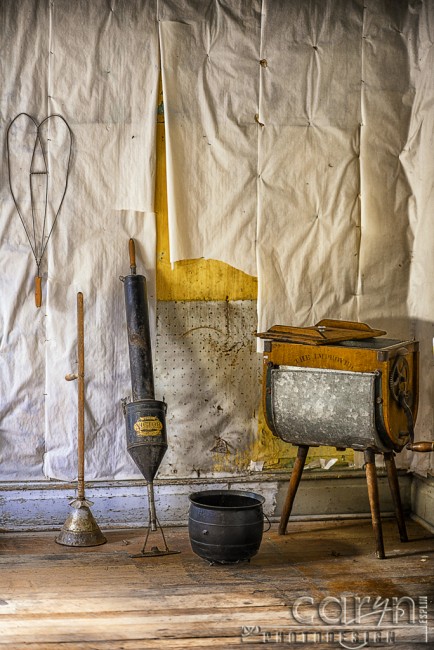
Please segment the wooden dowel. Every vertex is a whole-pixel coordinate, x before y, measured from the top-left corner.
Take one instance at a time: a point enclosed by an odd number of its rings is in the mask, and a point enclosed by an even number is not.
[[[309,446],[303,445],[299,445],[298,448],[297,455],[291,475],[286,498],[283,508],[278,529],[278,533],[283,536],[286,532],[286,528],[298,488],[309,449]]]
[[[420,442],[409,443],[406,447],[408,450],[421,453],[426,453],[433,452],[434,450],[434,441],[418,441]]]
[[[35,304],[37,308],[40,308],[42,303],[42,293],[41,280],[42,280],[41,276],[37,275],[35,278]]]
[[[375,460],[375,454],[373,450],[368,448],[364,451],[366,476],[367,480],[368,494],[371,512],[372,524],[376,542],[376,554],[379,559],[384,559],[385,557],[380,510],[378,487]]]
[[[401,542],[407,542],[408,538],[402,504],[400,493],[397,471],[393,452],[386,452],[383,454],[385,462],[389,485],[394,505],[395,513]]]
[[[135,244],[134,239],[130,238],[129,243],[129,248],[130,266],[131,274],[136,274],[136,263]]]
[[[85,373],[84,360],[84,316],[83,295],[80,291],[77,295],[77,339],[78,361],[78,452],[78,488],[77,495],[79,499],[84,499],[85,495],[84,482],[84,377]]]

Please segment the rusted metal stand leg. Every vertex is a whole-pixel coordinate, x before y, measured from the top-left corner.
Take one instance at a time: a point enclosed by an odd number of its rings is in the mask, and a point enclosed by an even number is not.
[[[385,557],[380,510],[377,478],[375,462],[375,452],[371,449],[366,449],[364,453],[366,474],[370,507],[371,511],[372,523],[376,541],[376,554],[379,559],[384,559]]]
[[[403,512],[397,473],[393,452],[385,452],[384,456],[389,484],[394,504],[395,513],[401,542],[407,542],[408,540],[405,521]]]
[[[281,536],[285,534],[288,521],[292,508],[302,474],[309,448],[309,446],[301,445],[298,448],[297,456],[294,465],[290,480],[287,494],[282,513],[279,525],[278,532]]]

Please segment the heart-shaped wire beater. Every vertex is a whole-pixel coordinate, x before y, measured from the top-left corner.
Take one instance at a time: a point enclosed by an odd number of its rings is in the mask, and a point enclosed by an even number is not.
[[[47,117],[39,123],[27,113],[20,113],[13,119],[8,128],[7,135],[8,175],[10,189],[13,200],[27,237],[37,266],[37,274],[35,278],[35,303],[38,308],[42,305],[42,295],[40,269],[41,263],[58,217],[67,191],[72,149],[72,132],[66,120],[60,114],[54,114]],[[54,138],[44,137],[43,128],[55,123],[58,119],[66,128],[66,141],[59,143],[65,147],[64,159],[65,163],[64,170],[60,169],[50,174],[50,148],[49,144]],[[13,158],[11,154],[11,134],[13,125],[17,126],[18,135],[15,140],[21,147],[20,162],[13,163]],[[25,189],[19,196],[16,175],[22,178],[25,173],[28,178],[28,194]],[[30,147],[26,139],[29,135],[28,127],[24,127],[20,130],[16,121],[23,117],[32,127]],[[53,184],[59,184],[57,202]],[[56,142],[52,142],[51,149],[55,149]],[[58,161],[54,160],[52,166],[52,171]],[[48,214],[52,215],[51,221]]]

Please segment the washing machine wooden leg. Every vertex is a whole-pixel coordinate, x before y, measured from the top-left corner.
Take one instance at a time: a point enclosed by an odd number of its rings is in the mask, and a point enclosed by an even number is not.
[[[369,500],[372,520],[372,524],[376,541],[376,554],[379,559],[384,559],[385,556],[380,509],[378,487],[375,460],[375,452],[371,449],[366,449],[364,453],[365,463],[365,467]]]
[[[298,448],[297,456],[295,461],[288,488],[286,499],[283,508],[279,525],[278,532],[281,536],[285,534],[288,521],[292,508],[302,474],[309,448],[309,446],[301,445]]]
[[[407,542],[408,538],[402,504],[401,499],[397,472],[393,452],[386,452],[384,455],[385,462],[390,490],[392,495],[397,523],[401,542]]]

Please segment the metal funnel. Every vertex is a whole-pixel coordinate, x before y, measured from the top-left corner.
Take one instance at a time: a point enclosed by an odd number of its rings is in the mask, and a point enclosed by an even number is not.
[[[107,541],[101,532],[90,510],[91,502],[86,500],[85,495],[84,468],[84,318],[83,295],[80,291],[77,295],[77,328],[78,350],[78,374],[67,374],[65,378],[68,381],[78,379],[78,389],[78,464],[77,497],[69,503],[74,509],[67,519],[59,535],[55,540],[58,544],[81,547],[100,545]]]
[[[72,500],[70,505],[74,508],[65,523],[59,535],[55,541],[60,544],[68,546],[87,547],[104,544],[107,540],[102,533],[89,507],[93,503],[86,500],[77,499]]]

